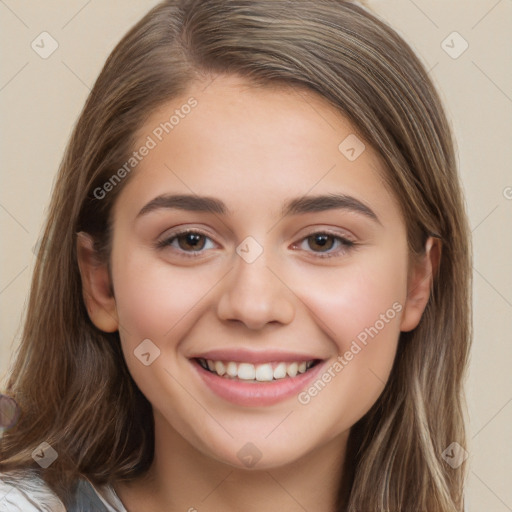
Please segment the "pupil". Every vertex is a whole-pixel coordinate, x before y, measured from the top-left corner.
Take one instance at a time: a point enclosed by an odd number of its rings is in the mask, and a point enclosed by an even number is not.
[[[332,246],[332,238],[330,235],[326,234],[318,234],[312,236],[313,241],[313,245],[317,246],[321,249],[330,249]],[[331,241],[331,243],[329,243],[329,238]]]
[[[202,245],[200,243],[202,236],[201,234],[191,233],[189,233],[184,235],[184,240],[183,237],[184,243],[183,244],[179,244],[185,249],[191,247],[197,250],[200,250],[204,244],[204,241]]]

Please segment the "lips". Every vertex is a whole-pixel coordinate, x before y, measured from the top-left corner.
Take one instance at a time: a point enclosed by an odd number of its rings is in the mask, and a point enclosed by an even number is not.
[[[319,372],[325,361],[310,355],[267,351],[259,353],[240,350],[234,351],[215,350],[190,358],[194,368],[199,375],[203,383],[218,396],[234,404],[244,406],[267,406],[279,402],[299,393]]]

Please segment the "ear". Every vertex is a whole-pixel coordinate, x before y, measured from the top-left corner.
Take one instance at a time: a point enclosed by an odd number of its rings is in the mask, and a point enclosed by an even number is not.
[[[77,235],[77,257],[81,277],[83,298],[90,318],[94,325],[99,329],[105,332],[113,332],[117,331],[119,325],[115,300],[112,290],[107,264],[100,262],[97,254],[94,248],[93,239],[89,234],[80,231]]]
[[[441,254],[441,239],[432,236],[427,239],[425,246],[425,250],[418,260],[413,263],[413,267],[410,269],[408,281],[408,292],[402,317],[400,330],[404,332],[413,330],[419,323],[430,296],[432,286],[434,277],[438,270]]]

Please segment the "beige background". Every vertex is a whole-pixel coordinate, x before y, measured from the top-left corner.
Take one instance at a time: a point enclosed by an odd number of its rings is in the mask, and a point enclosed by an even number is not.
[[[372,0],[368,4],[402,34],[421,56],[442,94],[458,140],[460,165],[474,239],[474,320],[475,338],[468,385],[470,416],[469,474],[467,490],[468,511],[512,512],[512,489],[510,485],[512,470],[512,383],[510,366],[512,359],[512,232],[510,225],[512,218],[512,76],[510,59],[512,24],[512,0],[429,1],[425,0]],[[34,2],[30,0],[0,0],[1,27],[3,38],[0,86],[1,144],[0,230],[2,242],[0,265],[0,309],[1,313],[0,378],[3,384],[19,335],[19,323],[24,310],[34,259],[33,248],[37,241],[55,174],[71,129],[108,54],[127,29],[155,4],[154,0],[118,0],[106,2],[79,0]],[[48,31],[60,46],[48,59],[42,59],[30,46],[42,31]],[[445,52],[441,43],[456,30],[469,45],[468,49],[455,59]],[[464,40],[452,35],[443,43],[453,55],[463,48]]]

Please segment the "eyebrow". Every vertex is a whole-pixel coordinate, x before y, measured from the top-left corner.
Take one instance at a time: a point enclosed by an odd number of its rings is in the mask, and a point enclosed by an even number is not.
[[[289,200],[284,205],[282,211],[282,217],[304,214],[320,212],[338,209],[344,210],[350,212],[361,214],[374,221],[381,224],[379,218],[371,208],[359,200],[354,197],[342,194],[328,194],[326,195],[306,196]],[[160,195],[148,202],[140,211],[136,217],[139,217],[159,209],[177,209],[189,211],[210,213],[223,215],[232,214],[223,201],[215,198],[204,196],[182,194],[180,195]]]

